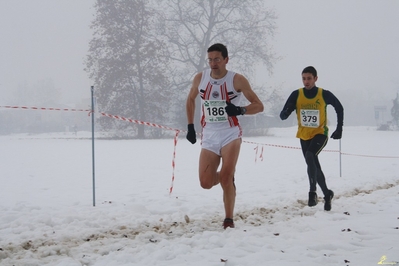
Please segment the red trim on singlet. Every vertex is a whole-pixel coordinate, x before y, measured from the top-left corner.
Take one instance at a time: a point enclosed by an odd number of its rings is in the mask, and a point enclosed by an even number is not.
[[[205,119],[205,115],[202,115],[201,119],[201,121],[200,122],[202,127],[205,127],[206,124]],[[204,108],[203,104],[201,108],[202,110],[202,114],[204,113]]]
[[[212,91],[212,86],[210,82],[209,81],[204,92],[203,96],[203,100],[209,100],[210,96],[210,92]],[[206,124],[204,112],[204,107],[202,104],[202,112],[201,123],[202,127],[205,127]]]
[[[211,91],[212,91],[212,86],[210,82],[208,82],[207,86],[204,92],[204,100],[209,100]]]
[[[228,99],[227,90],[227,86],[225,81],[221,86],[220,84],[220,88],[222,100],[226,100]]]

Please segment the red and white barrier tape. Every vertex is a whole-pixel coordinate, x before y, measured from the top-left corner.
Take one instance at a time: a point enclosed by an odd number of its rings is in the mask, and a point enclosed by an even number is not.
[[[116,115],[109,114],[102,112],[100,112],[101,115],[116,119],[133,123],[150,126],[164,129],[176,131],[180,131],[184,132],[184,130],[181,130],[168,127],[156,124],[155,123],[145,122],[138,120],[131,119],[120,116],[116,116]]]
[[[156,124],[155,123],[145,122],[138,120],[131,119],[120,116],[104,113],[106,112],[98,112],[103,116],[138,124],[155,127],[168,130],[172,130],[176,132],[174,139],[174,149],[172,161],[172,177],[171,186],[168,193],[172,194],[175,176],[175,166],[176,148],[177,144],[178,136],[180,132],[186,132],[188,131],[176,129],[169,127]],[[58,111],[70,111],[85,112],[89,112],[89,116],[93,112],[91,109],[87,109],[61,108],[33,107],[20,106],[0,106],[0,108],[21,109],[43,110]],[[259,145],[262,146],[259,157],[263,162],[263,146],[269,146],[273,147],[293,149],[302,149],[298,147],[287,146],[283,145],[269,144],[259,143],[248,141],[243,141],[243,142],[257,145],[254,149],[256,152],[255,158],[255,162],[257,162]],[[346,153],[341,153],[342,155],[357,156],[361,157],[384,158],[393,158],[397,159],[399,156],[382,156],[366,155]],[[340,152],[337,150],[323,150],[326,152]]]
[[[342,155],[354,156],[363,157],[379,158],[388,158],[392,159],[394,158],[398,159],[399,157],[399,156],[386,156],[370,155],[354,154],[341,152]]]
[[[43,107],[37,107],[29,106],[31,107],[25,106],[0,106],[0,108],[18,109],[24,109],[41,110],[59,111],[68,111],[85,112],[90,112],[93,110],[89,109],[84,109],[66,108],[61,108]]]

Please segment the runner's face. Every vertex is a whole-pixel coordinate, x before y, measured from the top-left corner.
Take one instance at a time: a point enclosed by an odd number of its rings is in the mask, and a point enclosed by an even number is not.
[[[302,77],[303,84],[306,89],[310,89],[314,87],[317,80],[317,77],[315,77],[310,73],[304,73],[303,72]]]
[[[212,70],[213,71],[217,71],[224,70],[228,60],[228,57],[224,58],[223,57],[221,52],[217,51],[211,51],[213,52],[208,52],[208,60],[207,58],[210,67]]]

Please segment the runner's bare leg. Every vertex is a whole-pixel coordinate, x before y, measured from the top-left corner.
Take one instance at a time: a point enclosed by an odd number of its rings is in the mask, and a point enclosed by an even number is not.
[[[221,152],[222,160],[222,166],[220,172],[220,183],[222,187],[223,191],[223,197],[225,209],[225,217],[233,219],[235,202],[236,194],[236,190],[233,182],[234,178],[235,170],[238,159],[239,154],[242,140],[240,139],[236,139],[228,144],[222,148]]]

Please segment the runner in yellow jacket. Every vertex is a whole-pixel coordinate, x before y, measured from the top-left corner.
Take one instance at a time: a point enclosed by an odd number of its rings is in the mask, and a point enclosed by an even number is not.
[[[332,133],[331,138],[336,139],[341,139],[342,135],[343,121],[344,112],[343,107],[339,100],[330,91],[317,87],[315,84],[318,78],[316,69],[310,65],[302,71],[302,79],[304,87],[297,90],[293,91],[287,100],[279,116],[283,120],[287,119],[292,112],[296,110],[298,125],[298,129],[296,137],[300,139],[301,146],[304,157],[307,164],[307,170],[310,184],[308,206],[314,206],[318,204],[317,190],[316,186],[318,183],[324,195],[324,208],[327,212],[331,210],[331,201],[334,195],[333,191],[328,189],[324,175],[319,162],[318,155],[327,143],[328,137],[327,114],[327,105],[329,104],[333,106],[337,114],[337,125],[336,130]]]

